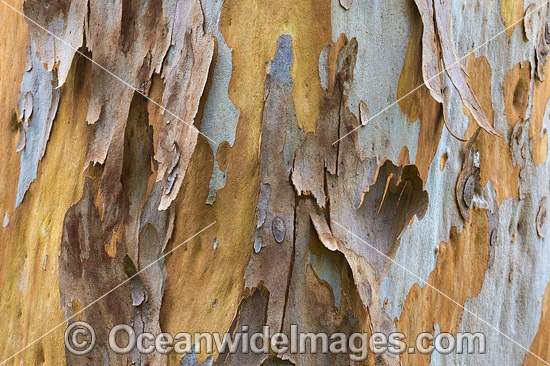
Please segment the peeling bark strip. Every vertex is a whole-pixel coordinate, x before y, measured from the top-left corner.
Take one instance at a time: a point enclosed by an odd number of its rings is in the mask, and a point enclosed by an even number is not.
[[[263,286],[269,295],[265,323],[275,332],[283,328],[283,320],[288,310],[296,320],[299,303],[289,295],[308,298],[309,283],[296,279],[303,276],[302,266],[306,254],[313,250],[303,235],[297,237],[289,229],[298,221],[307,227],[311,219],[322,243],[331,251],[339,251],[344,255],[351,269],[358,293],[363,306],[371,308],[369,328],[390,333],[394,329],[389,318],[382,309],[380,294],[380,282],[391,265],[384,256],[356,241],[340,229],[334,228],[347,243],[333,236],[323,216],[315,213],[315,207],[326,210],[326,214],[338,221],[353,225],[360,235],[371,239],[375,248],[387,256],[395,256],[402,232],[415,215],[422,218],[427,208],[428,196],[415,166],[397,167],[387,160],[377,167],[375,161],[361,161],[357,153],[357,144],[353,138],[342,142],[338,150],[330,142],[357,126],[358,120],[347,110],[347,98],[352,81],[357,52],[357,41],[353,39],[342,47],[338,57],[335,87],[326,97],[326,109],[318,123],[316,133],[307,133],[305,140],[293,117],[293,103],[289,96],[293,86],[290,71],[293,59],[290,36],[282,35],[278,42],[277,52],[267,75],[260,155],[260,191],[256,211],[257,229],[255,233],[252,258],[246,274],[247,289]],[[312,197],[303,208],[295,208],[305,202],[295,195]],[[396,364],[397,358],[386,355],[388,362]],[[357,182],[361,188],[361,182],[367,182],[365,189],[357,190]],[[289,174],[296,193],[288,181]],[[331,355],[325,362],[334,362]],[[285,320],[285,328],[292,324]],[[289,356],[294,361],[299,356]],[[356,192],[356,196],[350,196],[350,192]],[[322,318],[331,318],[327,313]]]
[[[422,73],[425,84],[428,88],[433,98],[440,103],[443,103],[443,99],[440,72],[441,58],[439,48],[438,37],[436,33],[433,0],[414,0],[419,11],[423,25],[422,48]]]
[[[177,1],[173,10],[176,15],[170,38],[174,40],[182,40],[183,43],[172,41],[165,57],[162,76],[165,80],[165,89],[162,102],[165,107],[176,115],[183,119],[187,124],[176,121],[171,122],[171,116],[165,116],[165,125],[159,135],[159,145],[154,158],[159,162],[159,169],[157,180],[163,181],[164,192],[159,208],[163,210],[169,207],[181,187],[186,170],[197,142],[198,130],[191,127],[197,112],[201,96],[206,82],[214,48],[214,38],[210,35],[205,35],[203,29],[203,16],[199,0],[192,1]]]
[[[550,361],[550,259],[548,227],[549,170],[547,166],[550,86],[548,6],[519,0],[461,3],[448,0],[389,0],[382,2],[344,0],[16,0],[14,6],[31,19],[18,18],[16,12],[0,11],[0,121],[0,216],[4,220],[0,229],[0,318],[8,337],[0,346],[0,362],[22,349],[10,362],[28,365],[174,365],[201,366],[350,365],[348,353],[206,353],[194,347],[186,354],[114,354],[107,345],[110,328],[126,323],[139,333],[261,332],[264,325],[290,336],[292,325],[311,333],[404,333],[410,342],[423,332],[484,332],[488,354],[369,354],[360,366],[521,365],[542,365],[539,356]],[[98,344],[84,358],[69,353],[59,336],[40,336],[73,315],[95,327]],[[162,256],[207,222],[216,221],[217,232],[204,233],[167,257]],[[512,343],[471,314],[474,313],[513,339]],[[473,49],[463,65],[455,50]],[[370,122],[369,111],[384,110],[384,117]],[[372,64],[379,51],[386,57],[384,65]],[[100,297],[132,276],[131,280],[104,298]],[[479,47],[499,30],[503,35]],[[397,98],[400,108],[385,108]],[[418,276],[408,277],[399,264]],[[415,281],[426,278],[430,286]]]
[[[460,95],[464,104],[472,114],[479,125],[491,135],[498,135],[489,122],[477,98],[467,80],[467,76],[462,66],[454,46],[452,34],[452,20],[450,4],[450,0],[414,0],[421,15],[424,27],[423,44],[423,71],[424,81],[434,99],[448,107],[444,101],[440,75],[440,64],[442,59],[447,74]]]
[[[166,83],[162,103],[172,114],[165,117],[166,126],[162,130],[156,158],[159,163],[158,180],[162,180],[165,191],[160,207],[165,210],[174,199],[180,187],[197,139],[197,130],[191,127],[198,109],[198,104],[205,85],[214,47],[213,38],[203,32],[203,16],[198,0],[169,0],[162,2],[145,0],[137,2],[126,1],[114,4],[92,1],[60,2],[56,2],[51,6],[36,0],[30,0],[25,3],[25,14],[64,41],[60,41],[30,22],[32,44],[30,56],[47,65],[48,69],[58,81],[51,89],[60,87],[64,84],[75,53],[74,49],[78,49],[85,44],[93,60],[119,78],[119,80],[99,67],[93,69],[92,95],[87,119],[89,123],[95,125],[93,138],[88,154],[89,163],[106,163],[102,189],[104,198],[102,213],[107,223],[107,229],[113,230],[120,218],[115,206],[119,204],[121,191],[120,180],[122,161],[122,138],[133,92],[125,83],[133,86],[147,95],[153,73],[161,73]],[[53,102],[48,122],[40,122],[48,132],[54,117],[57,102]],[[18,199],[19,204],[30,182],[23,182]],[[25,95],[30,93],[22,88],[22,99],[29,99]],[[170,121],[172,115],[179,116],[181,120]],[[180,93],[176,99],[174,94],[186,90],[183,99]],[[182,39],[183,43],[170,41]],[[111,48],[117,44],[116,52]],[[32,109],[25,112],[30,116]]]
[[[86,311],[81,316],[97,330],[102,342],[94,352],[94,360],[112,365],[125,365],[129,357],[133,362],[144,363],[165,364],[165,357],[156,353],[145,355],[135,351],[128,356],[113,354],[107,344],[110,328],[118,324],[130,324],[137,334],[143,332],[160,333],[160,312],[167,273],[164,259],[159,260],[172,234],[174,218],[174,210],[159,211],[158,207],[163,193],[161,183],[150,183],[153,144],[148,124],[145,98],[137,96],[132,102],[124,136],[124,156],[122,182],[124,193],[121,204],[121,210],[124,214],[122,239],[115,248],[114,255],[106,251],[102,245],[103,223],[96,205],[100,192],[99,178],[86,178],[83,196],[67,213],[64,221],[59,274],[59,291],[65,317],[70,317],[142,269],[148,268],[116,291],[118,296],[109,295],[93,306],[104,309],[98,313],[94,310]],[[67,352],[67,361],[71,364],[78,364],[83,360]],[[102,313],[112,313],[112,318],[104,319]]]
[[[30,22],[31,38],[30,59],[26,78],[22,82],[19,113],[23,125],[18,150],[24,150],[21,160],[21,169],[16,206],[20,204],[31,182],[35,179],[39,161],[44,154],[59,100],[59,89],[64,83],[75,53],[70,47],[79,48],[85,45],[96,65],[92,68],[91,98],[86,121],[95,127],[88,151],[88,162],[104,164],[101,187],[103,241],[109,253],[115,255],[117,243],[122,239],[124,214],[120,209],[123,199],[122,174],[124,155],[124,133],[134,92],[128,85],[135,86],[140,93],[148,94],[153,73],[161,74],[165,84],[162,102],[171,115],[165,115],[165,123],[160,131],[155,158],[158,163],[157,180],[162,182],[164,192],[159,204],[159,209],[166,210],[175,198],[180,188],[197,141],[198,130],[192,127],[209,69],[214,47],[213,38],[203,32],[203,17],[199,0],[129,1],[109,4],[97,1],[68,3],[56,2],[50,6],[34,0],[29,0],[25,5],[25,12],[28,17],[65,41],[65,44]],[[34,103],[37,111],[32,118]],[[48,70],[44,69],[41,62],[47,65]],[[173,115],[180,117],[171,121]],[[30,119],[36,120],[29,126]],[[117,46],[113,53],[113,45]]]

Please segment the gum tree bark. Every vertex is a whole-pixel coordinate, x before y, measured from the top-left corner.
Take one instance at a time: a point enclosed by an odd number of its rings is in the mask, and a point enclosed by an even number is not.
[[[550,79],[546,73],[550,45],[549,6],[544,0],[266,0],[0,0],[0,220],[0,322],[4,328],[0,362],[16,365],[352,365],[348,354],[206,352],[117,354],[108,347],[109,332],[116,324],[127,324],[139,333],[219,332],[262,331],[291,333],[292,326],[313,333],[402,332],[412,346],[419,333],[484,332],[487,345],[486,354],[369,353],[361,365],[546,365],[550,360],[550,251],[547,227],[549,185],[548,142]],[[76,321],[86,321],[96,330],[97,344],[87,356],[73,355],[64,345],[65,328]]]

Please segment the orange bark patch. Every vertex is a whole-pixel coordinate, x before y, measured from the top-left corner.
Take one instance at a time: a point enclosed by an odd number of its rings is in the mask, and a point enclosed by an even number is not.
[[[443,153],[440,159],[440,171],[443,171],[446,165],[446,163],[448,159],[448,153]]]
[[[518,180],[520,168],[519,166],[514,167],[512,161],[512,157],[509,146],[505,139],[492,136],[481,130],[474,146],[479,150],[479,154],[481,185],[486,185],[489,180],[493,183],[497,196],[499,206],[502,201],[512,197],[517,200],[519,196]],[[484,56],[477,58],[471,54],[467,59],[466,68],[469,75],[472,88],[477,96],[491,124],[493,124],[494,113],[491,96],[491,81],[492,73],[491,68],[487,60]],[[464,108],[464,113],[470,117],[470,121],[466,136],[470,136],[474,133],[478,126],[475,120],[466,108]]]
[[[492,72],[491,67],[486,57],[482,56],[477,59],[472,53],[467,57],[466,64],[466,69],[470,77],[469,80],[470,84],[482,107],[491,125],[494,126],[494,111],[492,103],[491,90],[491,86]],[[471,113],[464,107],[464,113],[472,119]]]
[[[402,166],[411,164],[410,163],[410,160],[409,151],[407,147],[408,146],[403,146],[398,159],[398,165]]]
[[[398,329],[406,335],[408,339],[416,339],[417,335],[424,332],[434,332],[434,324],[438,323],[442,332],[456,333],[463,314],[463,309],[443,295],[437,292],[434,288],[438,290],[463,306],[466,300],[478,295],[481,290],[489,257],[488,217],[485,210],[477,209],[472,209],[472,219],[466,226],[463,233],[459,233],[455,226],[451,228],[449,242],[440,243],[436,267],[431,273],[428,279],[429,286],[423,284],[422,289],[417,283],[411,288],[404,305],[402,315],[396,323]],[[420,365],[429,365],[430,355],[417,354],[403,354],[403,365],[415,366]]]
[[[544,83],[537,79],[535,81],[533,95],[533,105],[530,129],[530,136],[533,138],[532,147],[533,160],[537,166],[546,161],[548,152],[548,138],[546,130],[541,135],[543,123],[543,119],[547,104],[550,97],[550,78],[546,78]],[[546,73],[550,67],[550,63],[546,63]]]
[[[512,34],[515,27],[520,24],[519,20],[523,17],[524,11],[524,0],[501,0],[501,15],[506,28],[507,28],[507,34],[508,36]]]
[[[541,319],[537,333],[530,347],[530,351],[537,355],[546,361],[550,363],[550,346],[549,348],[550,340],[550,283],[547,288],[543,299]],[[546,365],[531,354],[527,354],[524,360],[523,366],[543,366]]]
[[[508,72],[505,78],[503,88],[504,86],[505,113],[508,124],[513,125],[521,118],[525,118],[525,114],[529,100],[530,78],[530,64],[528,60],[515,65],[515,67]]]

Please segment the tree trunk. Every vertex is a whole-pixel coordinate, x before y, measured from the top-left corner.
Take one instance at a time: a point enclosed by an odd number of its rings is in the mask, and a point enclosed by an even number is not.
[[[0,362],[10,365],[391,365],[550,365],[550,244],[546,236],[549,189],[548,143],[550,76],[545,77],[550,41],[548,2],[541,0],[290,0],[270,1],[248,0],[0,0],[0,142],[0,244],[0,319],[6,338],[0,344]],[[346,353],[268,349],[268,353],[198,349],[199,333],[256,333],[268,326],[269,336],[297,332],[334,333],[403,334],[412,348],[420,333],[484,333],[487,351],[470,354],[405,352],[370,352],[363,360],[349,345]],[[108,338],[119,324],[130,326],[137,335],[188,332],[193,338],[185,352],[114,352]],[[96,344],[86,355],[73,354],[64,340],[74,322],[86,322],[95,330]],[[121,332],[116,341],[123,346],[127,339]]]

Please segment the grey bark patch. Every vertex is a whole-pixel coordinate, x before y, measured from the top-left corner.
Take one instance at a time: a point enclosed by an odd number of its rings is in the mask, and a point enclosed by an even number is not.
[[[457,90],[464,105],[470,112],[480,127],[486,131],[491,135],[497,135],[497,131],[492,126],[469,82],[455,49],[452,31],[452,13],[450,1],[434,0],[429,0],[433,5],[436,29],[439,36],[441,55],[447,73],[452,83]],[[433,18],[429,26],[433,26]],[[428,26],[425,22],[423,26]]]
[[[272,229],[273,235],[275,239],[278,243],[280,243],[284,240],[286,231],[285,225],[283,220],[279,217],[275,217],[272,222]]]
[[[200,131],[220,144],[218,145],[208,140],[214,155],[214,165],[212,175],[209,184],[209,192],[206,203],[212,205],[216,198],[217,192],[226,185],[227,175],[227,168],[222,171],[218,165],[217,154],[222,141],[227,141],[232,147],[235,140],[236,129],[241,111],[234,105],[229,96],[229,84],[231,79],[233,66],[232,61],[232,51],[228,46],[224,37],[219,28],[219,23],[224,0],[201,0],[202,7],[205,18],[205,32],[213,34],[217,38],[217,43],[214,69],[210,78],[211,85],[204,106],[203,116],[200,127]]]
[[[56,88],[58,83],[56,73],[48,71],[44,65],[31,53],[33,68],[23,74],[18,102],[19,109],[18,114],[23,129],[17,151],[22,150],[16,200],[16,208],[20,205],[30,185],[37,177],[38,166],[39,162],[44,156],[52,127],[53,121],[56,115],[59,102],[60,90]]]
[[[286,89],[285,87],[289,86],[292,82],[290,70],[293,62],[293,55],[291,45],[291,36],[288,34],[284,34],[279,37],[277,47],[277,51],[276,56],[271,64],[270,75],[282,86]]]
[[[183,356],[179,363],[179,366],[211,366],[213,363],[213,356],[209,356],[205,361],[203,364],[199,363],[196,357],[195,350],[195,346],[193,345],[191,349],[188,353]]]
[[[524,28],[524,34],[527,41],[531,41],[531,40],[533,36],[533,27],[535,19],[537,12],[533,10],[537,9],[536,8],[536,3],[530,3],[525,10],[523,22]]]
[[[307,195],[311,194],[316,200],[319,207],[325,207],[327,198],[326,196],[324,183],[325,155],[324,151],[325,147],[321,145],[324,141],[319,137],[312,133],[307,133],[305,141],[296,152],[294,161],[294,165],[291,177],[293,185],[299,195]]]
[[[331,45],[329,44],[324,47],[321,52],[319,58],[318,68],[320,80],[320,84],[323,89],[327,91],[329,84],[329,56]]]
[[[268,203],[271,197],[271,189],[270,185],[266,183],[260,182],[260,188],[258,204],[257,215],[257,223],[255,227],[260,228],[263,224],[267,215]]]
[[[325,254],[321,255],[317,255],[309,251],[308,261],[317,275],[321,280],[325,281],[331,286],[334,297],[334,304],[338,309],[340,308],[342,292],[342,281],[337,264],[331,256]]]

